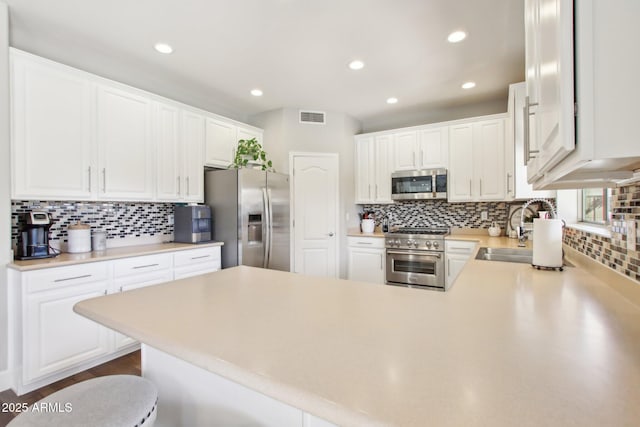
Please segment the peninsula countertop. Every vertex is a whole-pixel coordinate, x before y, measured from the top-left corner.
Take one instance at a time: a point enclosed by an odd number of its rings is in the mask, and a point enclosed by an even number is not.
[[[432,426],[567,426],[637,425],[640,415],[640,309],[582,268],[567,268],[563,271],[538,271],[528,265],[470,259],[449,292],[438,292],[294,274],[248,267],[239,267],[155,286],[83,301],[75,306],[75,311],[158,349],[286,403],[343,426],[369,425]]]

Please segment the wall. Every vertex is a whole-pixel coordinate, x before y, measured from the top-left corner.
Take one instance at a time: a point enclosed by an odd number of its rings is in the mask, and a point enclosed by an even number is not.
[[[564,238],[564,243],[582,253],[618,272],[627,276],[640,284],[640,236],[636,235],[635,250],[627,250],[627,230],[625,224],[626,219],[635,221],[636,231],[640,223],[640,184],[614,189],[612,196],[612,212],[611,237],[567,227]]]
[[[9,81],[8,48],[9,44],[8,33],[8,6],[0,1],[0,391],[8,386],[7,381],[8,374],[3,374],[8,368],[8,330],[7,279],[6,264],[11,261],[10,243],[10,145],[9,122]]]
[[[372,132],[426,124],[443,122],[447,121],[507,112],[508,96],[508,90],[505,90],[503,95],[487,101],[474,103],[469,102],[462,105],[442,107],[433,106],[417,112],[412,111],[400,114],[396,111],[393,115],[379,115],[362,121],[362,133]]]
[[[11,208],[11,232],[12,248],[16,245],[19,232],[25,220],[21,214],[35,210],[47,211],[52,216],[53,224],[49,231],[51,247],[64,249],[67,241],[67,227],[77,222],[89,224],[93,230],[103,230],[107,232],[107,247],[123,246],[126,239],[128,244],[139,244],[150,243],[152,238],[159,242],[173,240],[173,225],[169,225],[167,219],[169,215],[173,213],[173,203],[101,202],[44,201],[12,201]]]
[[[346,277],[347,269],[346,233],[348,228],[356,227],[358,223],[355,201],[354,170],[354,155],[353,136],[361,131],[360,123],[346,114],[333,112],[326,112],[326,121],[324,125],[299,123],[299,109],[285,108],[259,114],[250,118],[249,123],[264,129],[265,148],[277,171],[290,174],[289,152],[308,152],[337,153],[339,157],[339,178],[340,200],[339,210],[340,224],[340,277]]]

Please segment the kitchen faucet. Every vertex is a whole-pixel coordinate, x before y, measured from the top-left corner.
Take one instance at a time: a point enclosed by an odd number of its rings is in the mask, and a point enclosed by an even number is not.
[[[521,213],[520,224],[517,228],[518,242],[519,240],[518,247],[525,247],[528,238],[527,234],[529,231],[525,230],[524,225],[524,214],[526,210],[531,204],[536,203],[543,203],[547,205],[551,213],[551,218],[556,218],[557,216],[554,205],[550,201],[546,199],[540,198],[536,198],[529,200],[523,205]]]

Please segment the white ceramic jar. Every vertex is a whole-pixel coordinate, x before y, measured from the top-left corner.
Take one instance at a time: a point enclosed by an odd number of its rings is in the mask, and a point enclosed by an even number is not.
[[[102,251],[106,250],[106,242],[107,232],[102,230],[97,230],[93,232],[92,237],[92,247],[93,251]]]
[[[72,253],[82,253],[91,251],[91,232],[89,224],[77,223],[69,226],[67,230],[68,235],[67,252]]]

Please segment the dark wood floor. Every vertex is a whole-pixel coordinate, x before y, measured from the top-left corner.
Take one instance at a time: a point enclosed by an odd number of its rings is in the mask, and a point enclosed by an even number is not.
[[[101,376],[109,375],[122,374],[141,375],[140,356],[140,352],[136,351],[101,365],[92,368],[23,395],[18,397],[12,390],[0,391],[0,405],[6,403],[26,403],[30,405],[52,393],[78,382]],[[6,426],[17,414],[0,411],[0,427]]]

